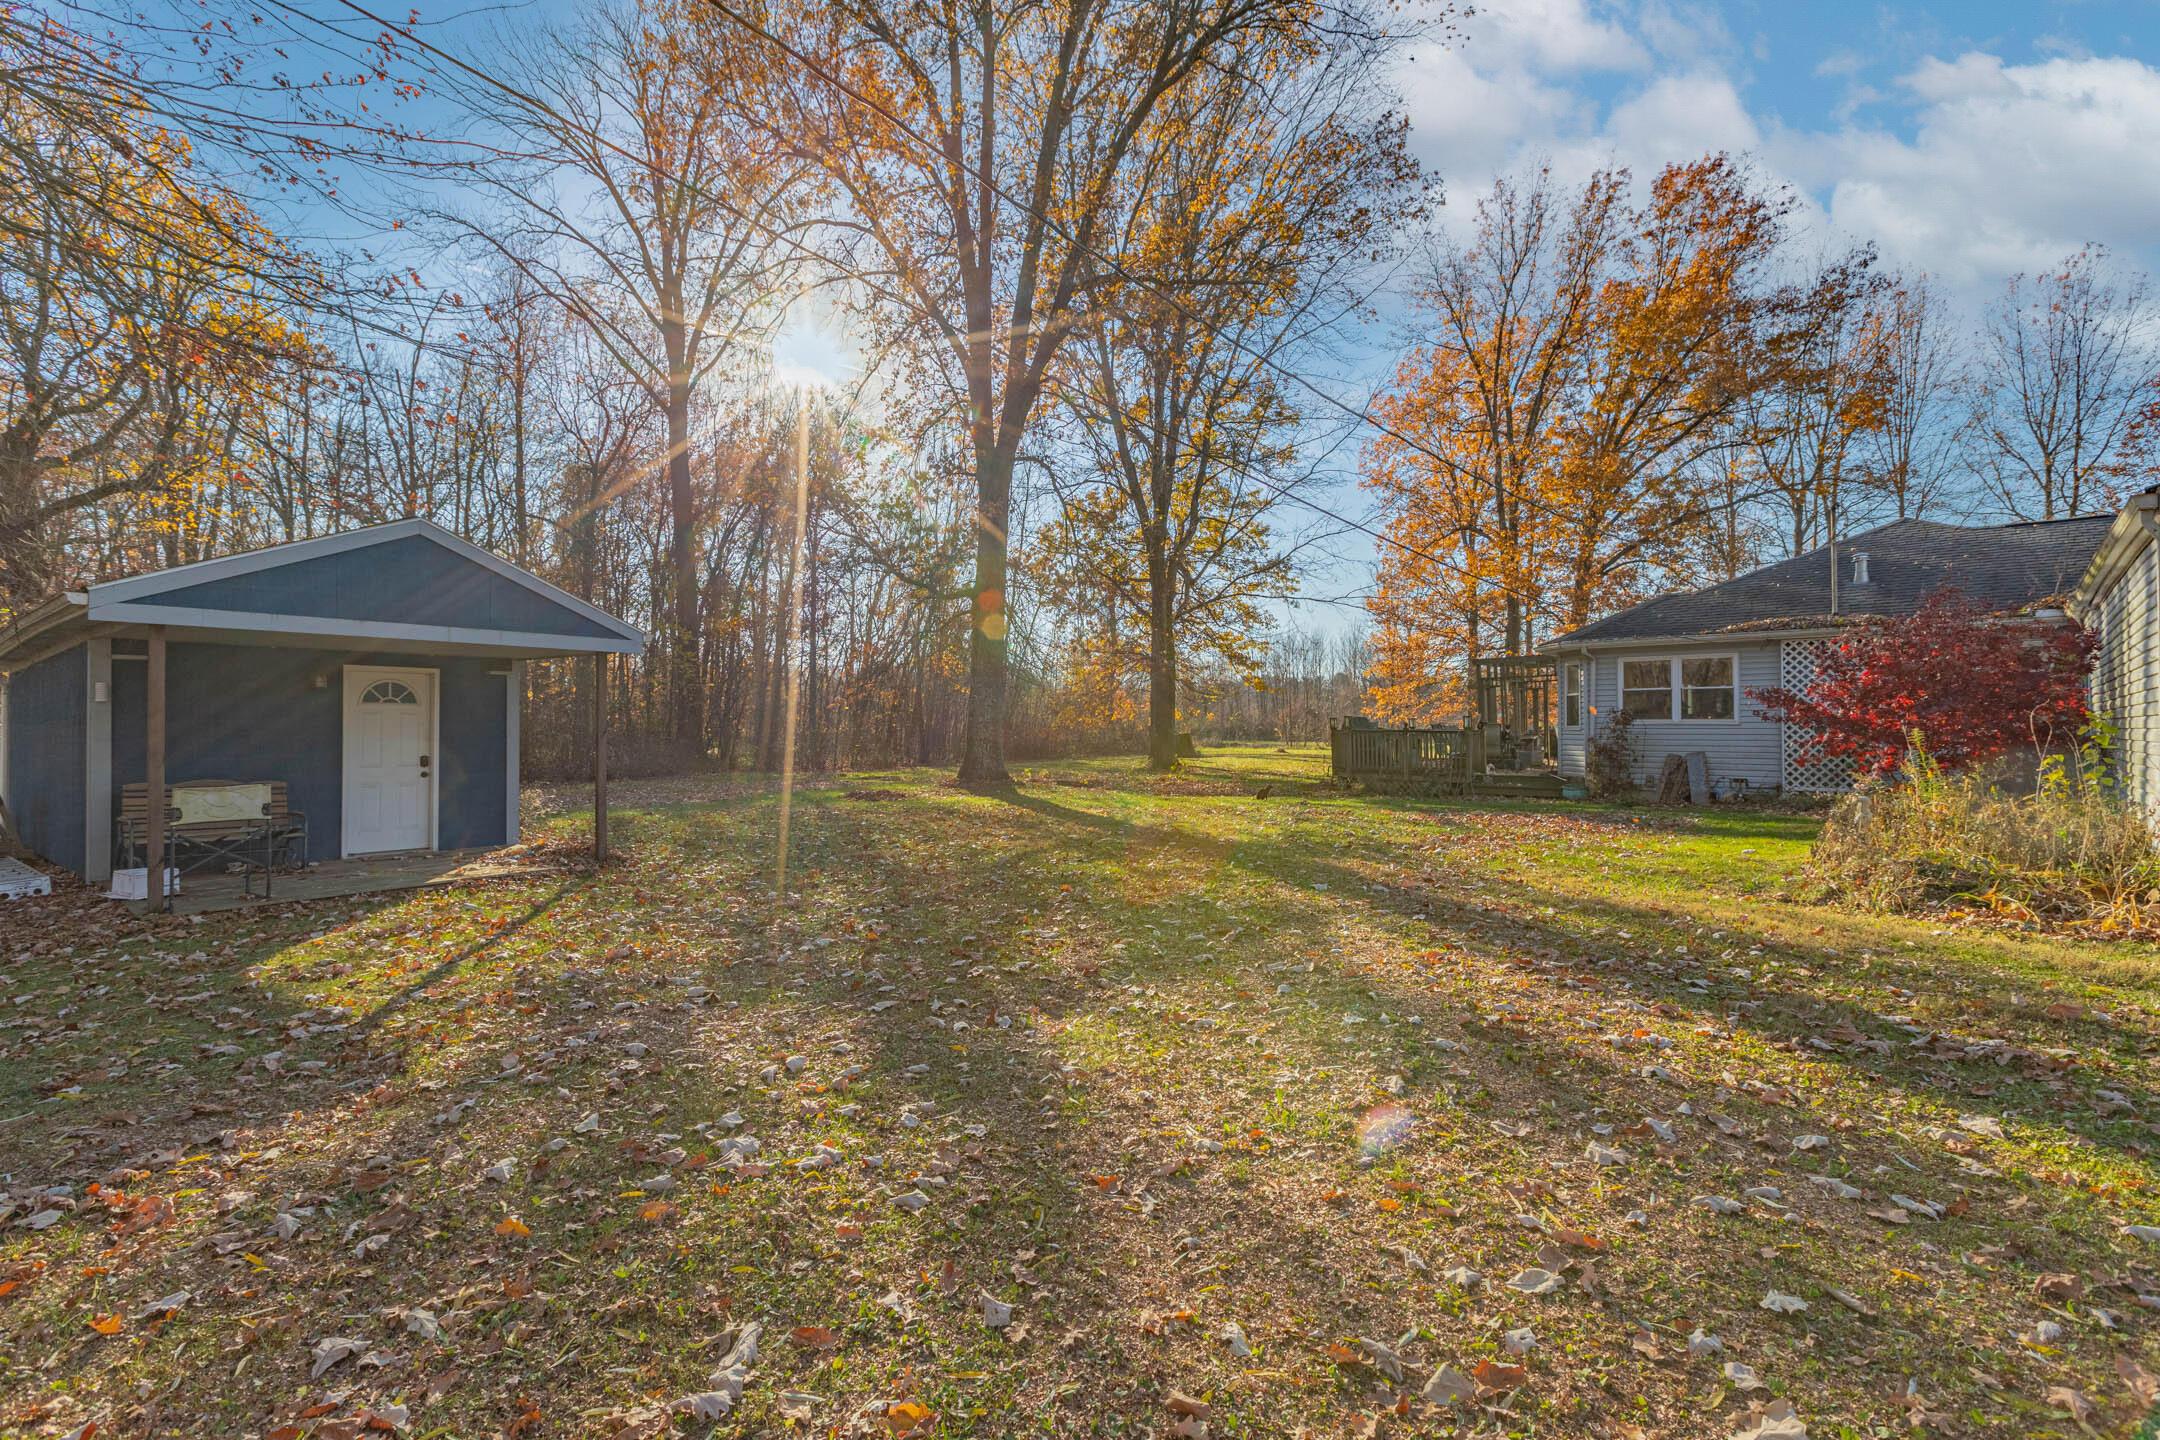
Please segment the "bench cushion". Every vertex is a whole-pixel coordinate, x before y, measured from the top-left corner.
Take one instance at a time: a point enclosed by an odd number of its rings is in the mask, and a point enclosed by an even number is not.
[[[178,812],[177,824],[183,826],[253,822],[259,823],[266,817],[271,801],[271,787],[267,782],[212,786],[184,785],[171,787],[171,799]]]

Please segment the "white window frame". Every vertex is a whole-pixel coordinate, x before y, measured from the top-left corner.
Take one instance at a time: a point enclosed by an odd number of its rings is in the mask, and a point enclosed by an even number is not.
[[[1743,719],[1738,652],[1700,652],[1665,656],[1627,656],[1620,660],[1619,682],[1620,708],[1626,709],[1626,664],[1663,663],[1667,666],[1667,683],[1671,713],[1669,717],[1636,717],[1638,723],[1665,725],[1736,725]],[[1728,717],[1688,717],[1684,715],[1684,698],[1686,689],[1710,689],[1704,686],[1687,687],[1682,684],[1683,662],[1721,659],[1728,662],[1732,674],[1733,713]]]
[[[1618,699],[1618,708],[1631,714],[1637,723],[1648,724],[1676,723],[1679,712],[1679,698],[1676,686],[1677,667],[1674,657],[1664,657],[1653,655],[1624,655],[1617,658],[1616,692]],[[1628,685],[1628,666],[1645,664],[1663,664],[1666,668],[1666,689],[1670,714],[1663,717],[1638,715],[1629,709],[1628,700],[1629,691],[1641,689]]]
[[[1584,660],[1563,662],[1560,668],[1561,692],[1561,725],[1563,729],[1578,730],[1583,729],[1588,719],[1587,664]],[[1573,719],[1568,718],[1570,701],[1574,706]]]

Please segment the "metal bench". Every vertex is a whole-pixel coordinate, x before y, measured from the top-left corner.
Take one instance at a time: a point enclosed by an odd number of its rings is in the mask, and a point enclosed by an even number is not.
[[[271,877],[281,863],[288,869],[306,864],[308,833],[306,816],[289,808],[287,783],[196,780],[166,786],[164,864],[174,873],[184,873],[222,862],[243,867],[245,893],[252,895],[252,879],[259,870],[264,877],[264,898],[271,896]],[[123,784],[115,850],[116,869],[146,865],[150,790],[145,782]],[[247,792],[260,790],[267,795],[258,801]],[[207,818],[188,818],[197,811],[209,812]]]

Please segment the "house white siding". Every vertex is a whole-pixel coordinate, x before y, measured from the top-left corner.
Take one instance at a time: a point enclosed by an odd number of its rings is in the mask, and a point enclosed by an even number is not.
[[[1559,736],[1559,770],[1565,777],[1583,776],[1588,732],[1621,709],[1622,661],[1735,655],[1738,690],[1736,719],[1636,721],[1632,727],[1636,779],[1644,784],[1655,781],[1667,755],[1704,751],[1713,782],[1743,777],[1753,790],[1779,789],[1783,780],[1783,727],[1762,716],[1748,697],[1749,690],[1776,687],[1780,682],[1780,650],[1777,641],[1705,642],[1687,640],[1666,646],[1625,648],[1592,653],[1589,664],[1594,711],[1584,730],[1572,732],[1563,726]],[[1563,666],[1573,657],[1563,653],[1558,658]]]
[[[2116,726],[2116,773],[2126,798],[2145,809],[2160,809],[2160,647],[2155,644],[2154,627],[2160,608],[2160,550],[2145,542],[2134,558],[2118,569],[2101,591],[2082,607],[2082,618],[2097,631],[2099,645],[2092,682],[2093,706]]]

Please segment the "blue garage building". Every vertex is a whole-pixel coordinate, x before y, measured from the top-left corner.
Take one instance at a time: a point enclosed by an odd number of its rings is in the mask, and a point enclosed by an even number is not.
[[[526,661],[546,657],[640,653],[637,629],[426,520],[412,519],[99,584],[22,613],[0,636],[0,791],[25,846],[88,879],[102,882],[112,872],[123,790],[161,768],[168,786],[200,780],[283,783],[291,810],[305,813],[310,860],[498,845],[517,839],[520,713]]]

